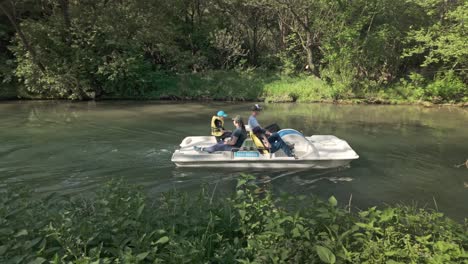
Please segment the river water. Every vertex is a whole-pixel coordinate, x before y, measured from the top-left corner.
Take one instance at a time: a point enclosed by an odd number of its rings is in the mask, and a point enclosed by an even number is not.
[[[172,153],[184,137],[190,135],[208,135],[211,115],[221,109],[232,116],[238,114],[248,117],[250,104],[137,102],[128,101],[92,102],[23,101],[19,102],[0,102],[0,188],[15,185],[28,186],[40,194],[54,192],[69,194],[84,194],[102,185],[112,178],[124,178],[127,182],[143,185],[150,195],[174,189],[197,193],[204,183],[216,188],[217,192],[229,193],[234,190],[236,177],[246,170],[176,168],[170,161]],[[259,118],[260,123],[266,125],[275,122],[284,128],[295,128],[307,135],[320,134],[332,134],[346,140],[361,158],[352,162],[350,167],[330,170],[270,170],[248,171],[260,178],[271,178],[274,191],[300,195],[311,194],[324,198],[334,195],[342,205],[348,204],[352,194],[352,205],[358,209],[376,205],[404,203],[422,207],[435,208],[458,220],[468,217],[468,168],[454,166],[468,160],[468,109],[446,107],[440,108],[427,108],[411,106],[340,105],[321,104],[269,104]]]

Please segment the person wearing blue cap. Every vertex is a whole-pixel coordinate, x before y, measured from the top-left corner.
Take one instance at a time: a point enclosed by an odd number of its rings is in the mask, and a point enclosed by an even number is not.
[[[232,119],[233,123],[236,128],[232,133],[230,140],[221,141],[214,145],[207,147],[193,146],[194,150],[200,152],[205,152],[212,153],[220,151],[230,151],[235,148],[240,148],[247,137],[247,134],[243,120],[241,116],[238,115]]]
[[[211,122],[211,135],[216,137],[217,141],[223,140],[226,138],[231,136],[232,132],[228,130],[225,130],[224,125],[224,118],[228,117],[228,115],[222,110],[221,110],[217,112],[217,114],[212,117]]]

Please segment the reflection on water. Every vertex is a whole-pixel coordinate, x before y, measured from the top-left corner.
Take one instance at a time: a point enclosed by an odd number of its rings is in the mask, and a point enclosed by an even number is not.
[[[216,169],[176,169],[169,159],[185,135],[208,135],[211,115],[221,109],[232,116],[239,114],[248,117],[249,104],[210,103],[206,104],[196,103],[112,102],[91,102],[75,103],[55,102],[0,102],[0,186],[15,185],[28,185],[40,192],[82,193],[95,188],[113,177],[121,177],[132,183],[144,185],[150,194],[176,189],[197,192],[202,184],[216,185],[218,192],[229,193],[234,189],[236,177],[246,170]],[[276,122],[282,127],[296,128],[307,135],[320,134],[331,134],[347,140],[360,156],[359,160],[352,162],[350,167],[330,170],[259,170],[249,171],[261,181],[270,181],[275,191],[296,194],[314,194],[326,198],[332,194],[345,203],[352,194],[354,206],[363,207],[384,203],[413,202],[431,207],[435,198],[439,209],[456,218],[468,217],[468,169],[454,167],[468,159],[468,110],[459,108],[426,108],[411,106],[371,106],[316,104],[269,104],[258,120],[264,125]]]

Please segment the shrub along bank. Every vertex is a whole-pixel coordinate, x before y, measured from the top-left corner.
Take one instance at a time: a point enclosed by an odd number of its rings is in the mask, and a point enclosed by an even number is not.
[[[339,102],[401,104],[410,104],[427,102],[434,103],[468,103],[468,86],[455,76],[450,74],[441,76],[434,80],[426,80],[417,74],[411,75],[408,80],[403,79],[391,85],[375,87],[368,83],[363,83],[358,87],[352,86],[346,87],[334,84],[330,84],[314,76],[308,75],[295,75],[291,76],[258,70],[238,71],[211,71],[199,73],[175,74],[152,73],[148,80],[139,88],[129,83],[122,84],[104,92],[97,99],[130,99],[173,100],[208,100],[241,101],[290,102]],[[17,93],[20,98],[33,99],[53,99],[57,97],[44,94],[33,94],[20,88]],[[10,88],[9,98],[13,92]]]
[[[334,196],[325,201],[309,197],[276,197],[267,186],[252,185],[253,176],[244,176],[239,179],[235,194],[230,197],[219,197],[205,189],[196,197],[177,192],[165,193],[155,200],[151,199],[139,189],[118,181],[112,182],[91,196],[84,198],[66,198],[52,195],[39,199],[32,197],[31,192],[10,189],[0,194],[0,263],[6,263],[394,263],[466,263],[468,246],[467,222],[464,226],[444,217],[441,213],[405,206],[389,207],[382,209],[372,208],[352,214],[340,206]]]

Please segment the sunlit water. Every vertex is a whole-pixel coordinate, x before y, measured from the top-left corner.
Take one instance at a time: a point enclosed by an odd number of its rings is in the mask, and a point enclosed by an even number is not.
[[[232,115],[240,114],[247,118],[251,104],[208,103],[114,102],[87,102],[81,103],[59,102],[0,102],[0,188],[13,185],[25,185],[33,188],[39,193],[56,192],[74,194],[85,194],[115,177],[145,186],[150,195],[174,189],[197,193],[203,184],[208,184],[221,194],[234,191],[236,177],[244,170],[216,169],[177,169],[170,161],[172,153],[186,135],[208,135],[211,115],[221,109]],[[330,170],[263,170],[250,172],[261,178],[270,177],[274,191],[294,194],[314,194],[326,199],[333,194],[343,204],[348,204],[351,194],[353,207],[364,208],[375,205],[403,203],[438,209],[457,219],[468,217],[468,168],[454,166],[468,160],[468,110],[460,108],[425,108],[414,106],[372,106],[316,104],[270,104],[258,119],[264,126],[276,121],[282,128],[290,127],[302,131],[305,135],[322,134],[332,134],[346,140],[360,156],[359,160],[353,161],[350,167]]]

